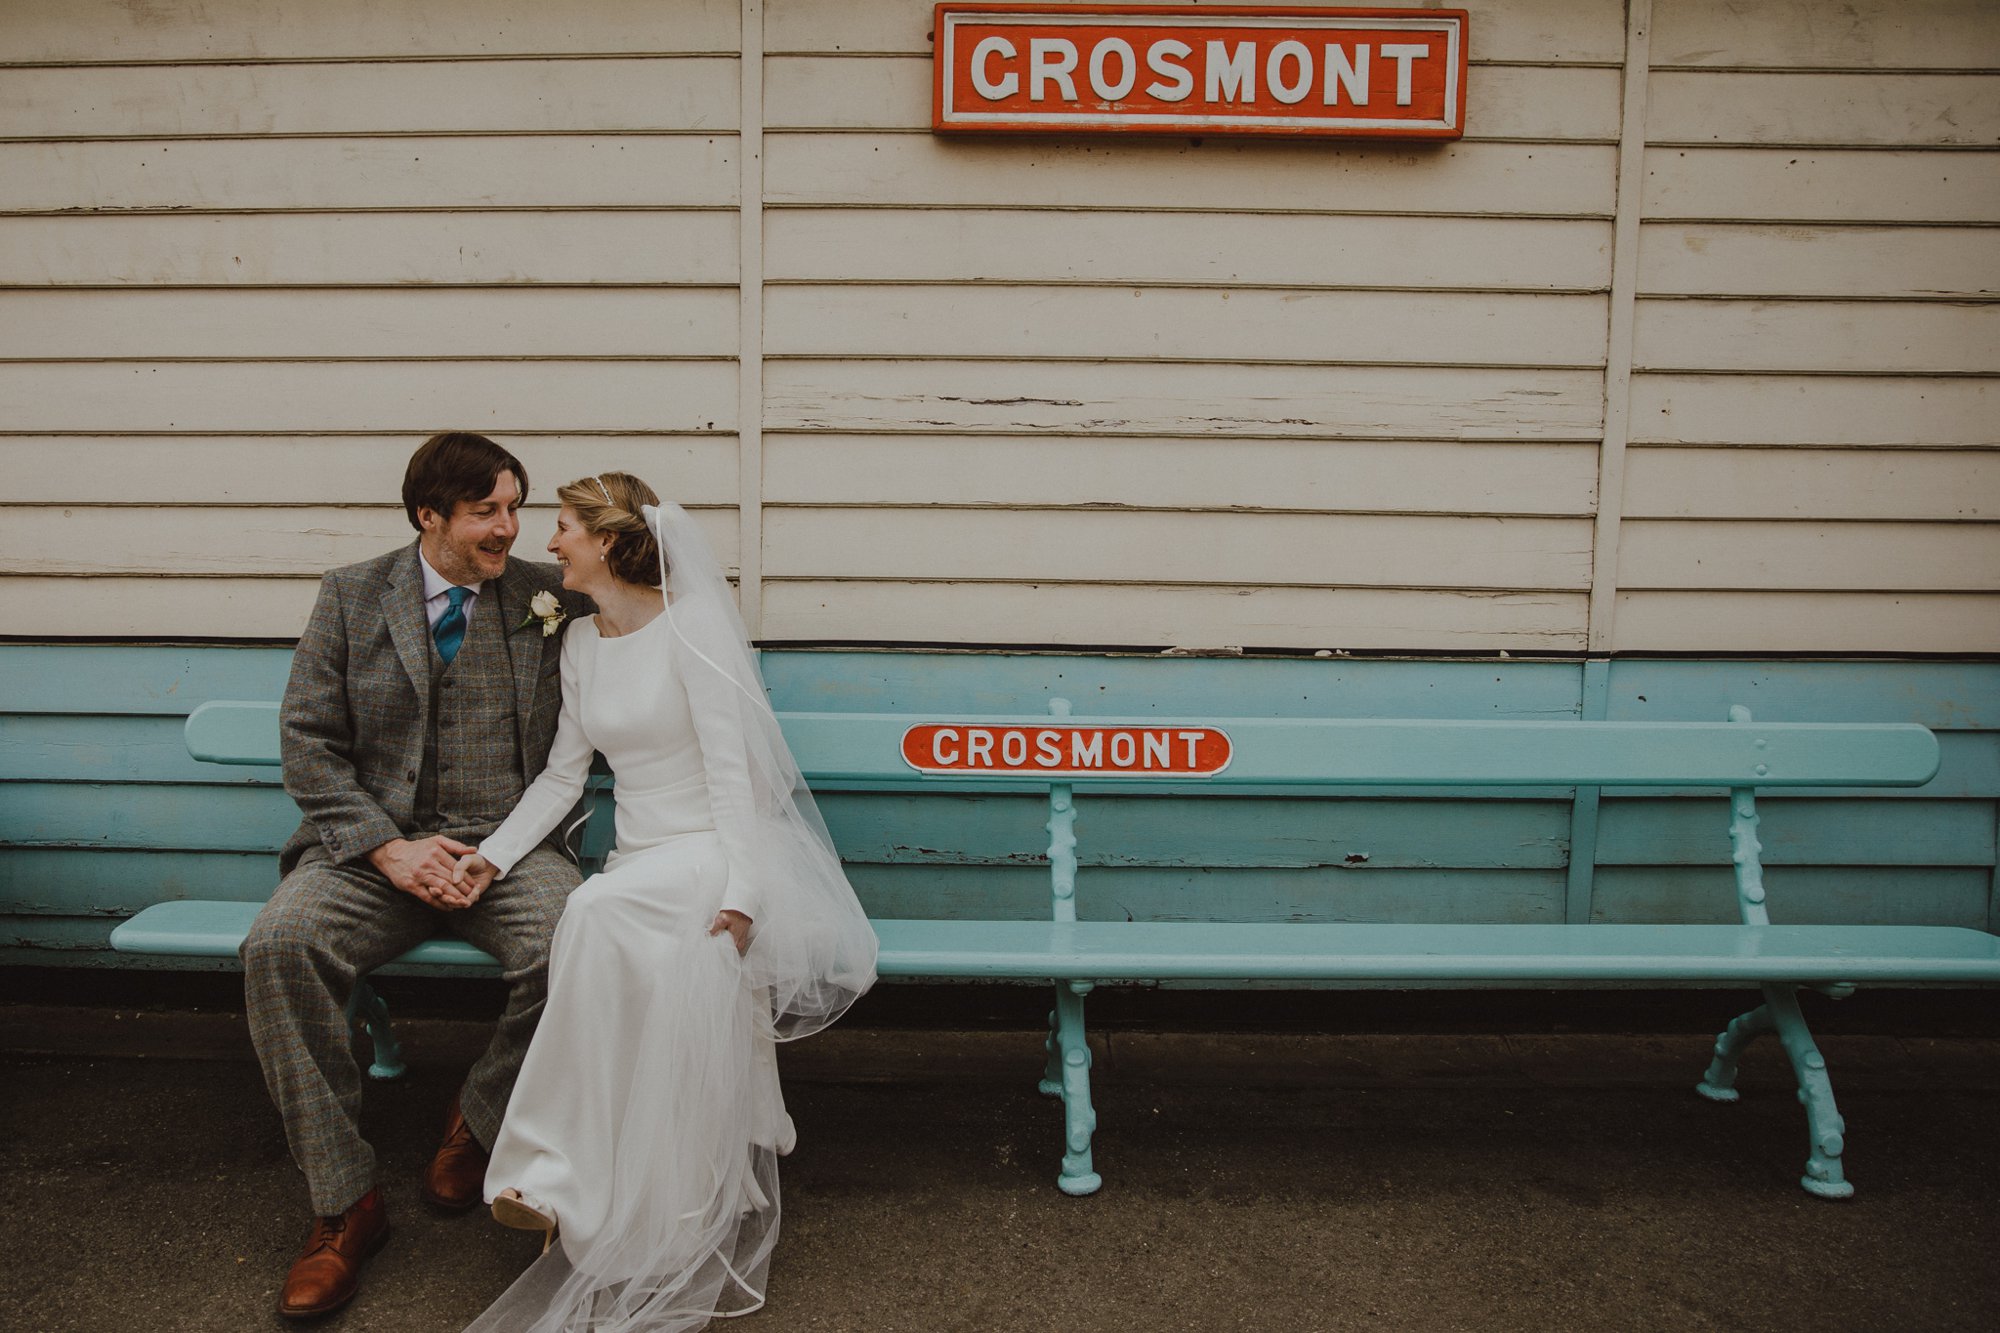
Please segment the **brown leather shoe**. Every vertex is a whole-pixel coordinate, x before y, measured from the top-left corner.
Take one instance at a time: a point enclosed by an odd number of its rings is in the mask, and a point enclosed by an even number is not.
[[[462,1114],[459,1097],[455,1094],[446,1116],[443,1139],[423,1177],[421,1196],[430,1205],[453,1211],[463,1211],[481,1203],[489,1155],[473,1135]]]
[[[303,1248],[289,1270],[281,1294],[277,1313],[288,1318],[304,1318],[326,1314],[346,1304],[357,1293],[362,1264],[383,1246],[390,1230],[378,1189],[372,1189],[340,1215],[316,1217]]]

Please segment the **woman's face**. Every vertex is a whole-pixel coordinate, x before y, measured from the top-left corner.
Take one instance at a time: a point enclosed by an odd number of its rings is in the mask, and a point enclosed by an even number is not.
[[[609,573],[604,562],[604,552],[609,544],[604,535],[587,533],[575,509],[565,504],[558,513],[555,532],[546,548],[555,556],[562,573],[563,587],[573,591],[588,591],[588,586]]]

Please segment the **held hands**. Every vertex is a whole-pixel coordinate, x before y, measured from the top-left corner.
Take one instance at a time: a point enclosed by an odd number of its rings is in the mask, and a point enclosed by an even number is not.
[[[438,909],[455,910],[471,906],[478,894],[455,882],[458,858],[475,852],[472,847],[441,834],[417,840],[394,839],[370,851],[369,860],[395,887]]]
[[[477,900],[498,876],[498,869],[475,850],[459,859],[454,870],[454,887],[469,903]]]
[[[712,937],[727,932],[733,941],[740,956],[747,951],[752,923],[751,918],[735,910],[725,909],[717,913],[707,933]]]

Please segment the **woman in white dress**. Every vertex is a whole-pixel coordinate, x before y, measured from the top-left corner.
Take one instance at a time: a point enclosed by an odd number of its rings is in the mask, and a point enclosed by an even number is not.
[[[555,1243],[472,1328],[482,1330],[680,1331],[761,1307],[778,1221],[777,1156],[790,1151],[795,1135],[780,1092],[774,1043],[824,1028],[873,982],[875,943],[771,711],[745,634],[720,571],[688,516],[631,475],[615,471],[562,486],[554,551],[568,588],[592,596],[600,611],[568,627],[561,656],[562,712],[546,768],[500,828],[460,864],[460,882],[476,894],[550,834],[581,796],[594,751],[603,753],[615,776],[616,846],[603,869],[572,893],[553,940],[548,1001],[492,1151],[485,1192],[499,1222],[548,1232]]]

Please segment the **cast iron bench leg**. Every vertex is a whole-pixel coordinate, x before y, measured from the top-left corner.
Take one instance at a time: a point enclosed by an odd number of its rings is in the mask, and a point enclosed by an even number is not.
[[[1101,1176],[1094,1171],[1091,1141],[1097,1121],[1090,1093],[1091,1054],[1088,1047],[1084,1021],[1084,996],[1092,988],[1089,982],[1073,981],[1057,984],[1053,1043],[1060,1056],[1060,1092],[1064,1110],[1064,1153],[1058,1187],[1074,1197],[1094,1193],[1101,1187]],[[1050,1090],[1045,1079],[1043,1089]]]
[[[357,1029],[365,1027],[370,1035],[374,1053],[368,1072],[372,1078],[385,1081],[401,1078],[406,1071],[399,1042],[393,1033],[387,1005],[364,979],[357,979],[347,1007],[347,1016],[350,1027]]]
[[[1766,1003],[1736,1019],[1718,1036],[1711,1065],[1696,1090],[1706,1097],[1723,1103],[1737,1100],[1739,1095],[1734,1086],[1740,1052],[1758,1035],[1775,1030],[1790,1060],[1798,1083],[1797,1095],[1807,1114],[1810,1154],[1801,1184],[1809,1193],[1826,1198],[1845,1198],[1853,1195],[1855,1186],[1845,1180],[1841,1156],[1844,1149],[1844,1122],[1838,1112],[1825,1061],[1813,1040],[1798,1003],[1796,988],[1788,985],[1765,985]]]

